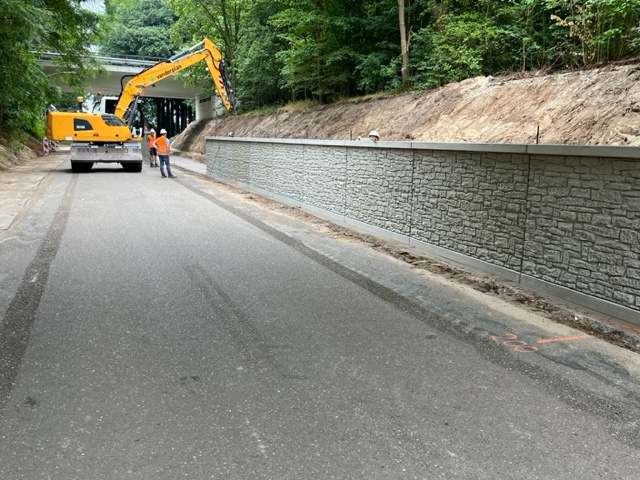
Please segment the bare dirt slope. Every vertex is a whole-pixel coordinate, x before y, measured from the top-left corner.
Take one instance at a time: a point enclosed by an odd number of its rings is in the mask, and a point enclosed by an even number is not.
[[[34,138],[28,138],[27,145],[19,146],[16,148],[11,148],[9,145],[9,141],[6,135],[0,131],[0,174],[14,166],[36,158],[42,151],[42,146],[41,142]]]
[[[430,91],[372,97],[311,108],[300,112],[280,111],[259,116],[241,115],[193,124],[174,141],[174,148],[201,160],[205,152],[204,136],[224,136],[232,132],[237,136],[350,140],[365,137],[370,130],[377,129],[383,140],[408,140],[432,142],[470,142],[524,144],[538,143],[553,144],[617,145],[640,145],[640,60],[630,62],[548,75],[537,74],[503,77],[478,77]]]

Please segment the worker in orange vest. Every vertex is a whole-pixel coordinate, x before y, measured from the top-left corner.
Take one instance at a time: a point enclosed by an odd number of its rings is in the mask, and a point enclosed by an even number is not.
[[[156,133],[154,129],[151,129],[148,133],[147,140],[147,144],[149,152],[150,167],[158,167],[157,158],[157,151],[153,144],[156,140]]]
[[[172,174],[170,166],[169,151],[170,153],[170,142],[167,136],[167,131],[163,128],[160,132],[160,136],[152,143],[157,152],[160,162],[160,169],[161,177],[164,178],[168,177],[171,178],[178,178]],[[164,170],[166,164],[166,168],[167,176]]]

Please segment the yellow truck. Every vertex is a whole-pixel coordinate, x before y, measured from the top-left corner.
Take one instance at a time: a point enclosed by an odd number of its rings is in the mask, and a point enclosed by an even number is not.
[[[73,172],[89,171],[96,162],[113,163],[120,163],[125,170],[138,172],[142,171],[142,157],[141,138],[131,132],[136,110],[137,100],[144,88],[172,75],[202,60],[205,61],[223,104],[228,111],[235,113],[238,103],[233,94],[221,53],[211,41],[205,38],[202,42],[188,48],[168,59],[151,66],[129,80],[123,88],[112,112],[101,111],[98,113],[49,111],[46,118],[46,135],[49,140],[71,141],[70,158]]]

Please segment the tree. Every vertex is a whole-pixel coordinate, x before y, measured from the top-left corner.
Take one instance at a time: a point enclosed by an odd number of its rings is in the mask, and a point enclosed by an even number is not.
[[[407,31],[405,19],[405,0],[398,0],[399,20],[399,29],[401,46],[402,64],[401,74],[402,76],[402,85],[405,89],[409,87],[409,53],[410,31]]]
[[[341,1],[333,0],[316,0],[298,1],[288,0],[282,10],[271,18],[270,24],[286,48],[277,54],[277,59],[283,63],[282,76],[286,86],[290,89],[292,99],[301,98],[311,98],[323,102],[344,96],[354,95],[359,88],[357,75],[363,71],[360,67],[373,57],[380,54],[380,49],[376,48],[378,41],[386,42],[389,22],[379,20],[374,3],[352,0]],[[377,73],[378,67],[374,65],[372,69]],[[381,27],[378,31],[374,31],[375,27]]]
[[[245,17],[245,13],[251,10],[252,0],[170,0],[171,8],[178,18],[172,29],[171,38],[177,43],[183,45],[190,45],[201,40],[206,37],[213,41],[221,52],[225,61],[229,65],[228,71],[233,88],[235,91],[236,79],[235,54],[238,49]],[[194,70],[199,73],[198,78],[202,78],[206,76],[204,68]]]
[[[279,38],[275,29],[271,28],[269,22],[271,17],[282,10],[281,2],[272,0],[255,0],[251,5],[242,28],[242,35],[235,54],[235,61],[233,67],[236,72],[236,88],[241,96],[243,109],[254,109],[286,103],[288,99],[287,91],[282,89],[283,79],[281,73],[284,66],[281,60],[277,58],[278,53],[286,48],[286,44]]]
[[[31,131],[42,130],[42,113],[46,105],[59,97],[59,91],[36,63],[38,52],[57,52],[61,79],[78,90],[92,74],[96,64],[85,56],[100,35],[100,14],[82,9],[83,0],[0,0],[0,14],[3,20],[0,24],[0,91],[0,126]]]
[[[494,75],[510,71],[543,68],[562,68],[628,57],[640,51],[640,35],[637,27],[640,0],[410,0],[177,0],[111,0],[114,21],[110,36],[102,52],[165,57],[208,36],[224,55],[232,85],[246,108],[258,108],[304,99],[322,103],[349,96],[414,87],[430,88],[477,75]],[[204,65],[197,65],[180,75],[188,84],[200,83],[214,90]],[[39,5],[46,0],[28,0],[27,5]],[[21,4],[16,0],[0,0],[5,3]],[[78,4],[78,0],[57,3]]]
[[[317,71],[322,68],[322,38],[321,33],[324,27],[322,13],[314,1],[297,2],[288,0],[284,4],[285,8],[272,16],[269,23],[285,46],[285,48],[276,54],[276,58],[282,63],[283,67],[281,72],[284,82],[283,86],[289,90],[290,98],[294,101],[301,98],[308,99],[312,97],[314,91],[320,97],[324,95],[321,85],[323,80],[317,76]]]
[[[158,61],[169,58],[176,53],[178,47],[171,42],[170,35],[171,29],[176,19],[169,5],[169,0],[114,0],[109,19],[109,35],[100,47],[100,52],[104,55],[119,55],[143,57],[150,58]],[[158,98],[141,97],[136,105],[141,115],[139,121],[143,120],[150,127],[157,127],[158,112],[172,102]]]
[[[176,19],[171,11],[168,0],[116,0],[110,17],[109,34],[105,41],[100,47],[100,53],[107,55],[127,55],[149,57],[160,59],[168,58],[176,52],[170,40],[170,31]]]
[[[638,22],[640,15],[640,2],[636,0],[547,0],[546,5],[551,12],[551,18],[556,26],[560,27],[571,41],[573,47],[570,51],[571,58],[576,59],[576,64],[585,65],[621,59],[637,50],[640,39],[638,27]]]

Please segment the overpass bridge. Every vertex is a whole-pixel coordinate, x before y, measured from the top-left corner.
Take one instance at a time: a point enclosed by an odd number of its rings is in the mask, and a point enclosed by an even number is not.
[[[183,130],[190,121],[211,118],[225,111],[216,95],[204,95],[202,87],[186,86],[174,76],[164,79],[146,88],[141,96],[154,99],[158,110],[158,124],[162,123],[171,135]],[[122,85],[132,77],[153,65],[165,59],[119,56],[93,56],[107,73],[98,72],[96,78],[90,80],[86,93],[95,93],[100,92],[104,95],[118,96],[122,89]],[[53,53],[41,53],[38,62],[48,77],[57,78],[60,66],[55,61],[60,55]],[[182,102],[187,99],[193,99],[196,107],[194,111]],[[57,83],[63,91],[72,92],[70,86],[60,81]]]

